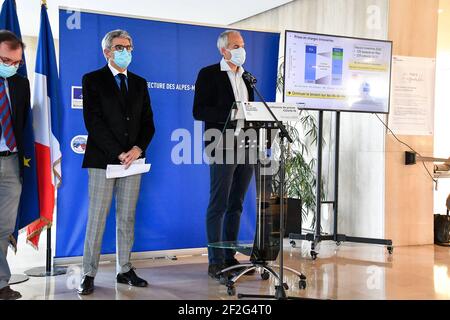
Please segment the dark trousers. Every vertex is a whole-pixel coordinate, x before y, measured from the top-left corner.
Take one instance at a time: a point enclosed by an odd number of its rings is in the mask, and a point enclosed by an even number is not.
[[[210,164],[210,196],[206,219],[207,239],[209,244],[222,241],[236,241],[238,236],[240,224],[240,219],[243,209],[243,202],[254,172],[254,165],[250,164]],[[236,252],[230,249],[221,249],[208,247],[208,258],[210,264],[220,264],[233,259]]]

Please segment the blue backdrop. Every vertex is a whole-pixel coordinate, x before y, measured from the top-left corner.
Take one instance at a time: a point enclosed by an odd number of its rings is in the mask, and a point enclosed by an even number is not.
[[[126,30],[132,35],[134,42],[133,61],[129,69],[148,80],[157,133],[147,151],[147,162],[152,164],[151,172],[143,177],[137,213],[134,251],[144,251],[206,247],[205,216],[209,190],[209,172],[207,164],[174,164],[171,159],[172,148],[179,142],[170,140],[174,129],[184,128],[194,134],[194,121],[192,116],[193,90],[198,71],[203,67],[220,61],[220,56],[216,47],[216,38],[224,30],[219,28],[148,20],[82,12],[78,24],[73,22],[73,13],[60,9],[60,77],[63,103],[61,136],[63,184],[58,191],[56,257],[80,256],[83,252],[88,207],[87,186],[87,171],[81,168],[83,154],[77,152],[84,150],[83,137],[73,138],[80,135],[86,135],[80,103],[79,89],[71,87],[80,86],[83,74],[104,66],[106,62],[102,54],[101,39],[107,31],[120,28]],[[245,68],[256,76],[261,91],[268,101],[275,101],[279,34],[262,32],[242,31],[247,53]],[[255,190],[254,183],[247,194],[240,235],[240,239],[253,239],[255,224]],[[102,253],[115,253],[115,216],[113,208],[107,222],[102,249]],[[159,88],[151,83],[165,83],[165,88]]]

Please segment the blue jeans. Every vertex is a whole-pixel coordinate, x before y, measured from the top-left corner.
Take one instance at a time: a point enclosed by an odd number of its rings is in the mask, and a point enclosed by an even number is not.
[[[236,241],[238,236],[240,224],[240,219],[243,209],[243,202],[254,172],[254,165],[250,164],[210,164],[210,197],[207,211],[206,220],[207,237],[208,243],[212,243],[222,241]],[[208,258],[210,264],[220,264],[234,259],[235,251],[230,249],[226,249],[212,248],[208,247]]]

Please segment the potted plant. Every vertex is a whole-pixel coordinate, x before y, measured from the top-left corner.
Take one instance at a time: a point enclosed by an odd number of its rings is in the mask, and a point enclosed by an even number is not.
[[[285,160],[285,195],[287,207],[286,224],[286,228],[285,237],[292,233],[301,233],[302,227],[302,221],[307,221],[310,214],[313,214],[311,221],[311,229],[314,224],[316,207],[316,160],[311,151],[316,151],[317,145],[318,128],[316,120],[312,114],[307,111],[303,111],[301,115],[301,120],[297,123],[287,123],[286,127],[290,135],[294,142],[286,145]],[[277,81],[277,90],[282,93],[284,80],[283,73],[284,68],[283,63],[279,66]],[[279,172],[272,178],[272,188],[275,197],[279,197],[280,185]]]

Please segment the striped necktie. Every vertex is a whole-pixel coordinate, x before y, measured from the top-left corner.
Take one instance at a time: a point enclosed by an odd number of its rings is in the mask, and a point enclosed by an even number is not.
[[[13,151],[16,147],[16,142],[13,130],[11,112],[8,98],[6,92],[5,79],[0,77],[0,134],[4,133],[3,134],[4,138],[5,138],[6,144],[10,151]]]

